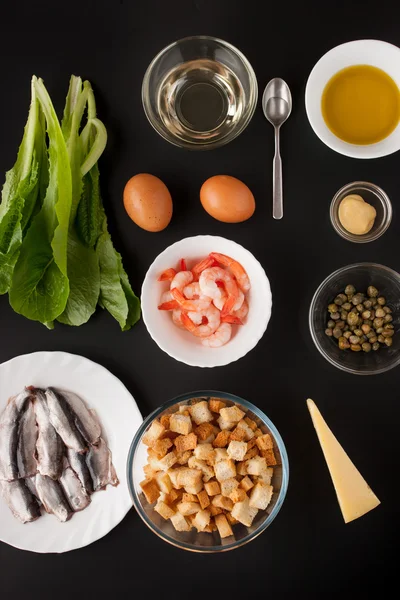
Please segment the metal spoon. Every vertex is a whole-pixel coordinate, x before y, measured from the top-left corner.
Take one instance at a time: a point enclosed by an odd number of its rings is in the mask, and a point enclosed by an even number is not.
[[[281,219],[283,216],[283,200],[282,177],[282,163],[280,153],[280,127],[288,118],[292,109],[292,99],[289,87],[283,79],[279,78],[273,78],[267,85],[264,91],[262,99],[262,105],[264,114],[268,121],[273,125],[275,132],[275,153],[273,163],[273,219]]]

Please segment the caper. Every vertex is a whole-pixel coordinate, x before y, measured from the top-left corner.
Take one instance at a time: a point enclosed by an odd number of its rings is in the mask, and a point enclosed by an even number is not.
[[[384,338],[391,337],[394,335],[394,331],[390,329],[386,330],[385,328],[383,332],[382,331],[382,336],[386,337]]]
[[[384,317],[385,315],[385,310],[384,312],[383,308],[380,307],[376,309],[375,316],[379,318]]]
[[[349,339],[352,334],[352,332],[350,331],[346,331],[343,333],[343,337],[346,339]]]
[[[351,344],[351,347],[350,345],[351,350],[357,352],[361,351],[361,345],[359,344]]]
[[[340,319],[340,315],[339,312],[333,312],[335,313],[331,313],[331,319],[335,320],[339,320]]]
[[[385,329],[394,329],[394,327],[393,323],[390,323],[385,325]]]
[[[371,286],[368,287],[367,292],[368,296],[371,298],[377,297],[379,293],[376,287],[371,285]]]
[[[391,307],[389,307],[385,305],[384,307],[383,305],[383,309],[386,314],[391,314],[392,312],[393,311],[389,308]]]
[[[328,328],[325,330],[325,334],[330,337],[332,337],[333,333],[333,332],[332,328]]]
[[[344,292],[346,295],[355,294],[356,290],[356,289],[353,285],[349,284],[350,285],[347,285]]]
[[[350,311],[352,306],[350,302],[346,302],[342,305],[342,309],[348,311]]]
[[[385,337],[383,335],[379,335],[378,338],[378,342],[383,343],[385,342]]]
[[[371,309],[370,313],[371,312],[370,320],[371,319],[373,321],[376,315],[375,310]]]
[[[361,329],[367,336],[371,331],[371,327],[368,325],[364,323],[361,327]]]
[[[377,298],[377,301],[380,306],[382,306],[386,304],[386,300],[385,297],[382,296]]]
[[[383,327],[378,327],[380,328],[376,328],[375,330],[378,335],[382,333],[383,331]]]
[[[361,316],[359,316],[357,320],[357,325],[360,326],[361,326],[361,325],[363,322],[363,320]]]
[[[371,298],[371,300],[370,300],[373,307],[376,306],[377,302],[377,298]]]
[[[351,335],[349,339],[350,343],[354,345],[354,344],[358,344],[360,341],[360,340],[359,336],[355,335]]]
[[[386,337],[385,340],[385,344],[388,348],[389,347],[392,345],[393,341],[394,340],[390,337]]]
[[[377,341],[373,343],[372,348],[375,352],[376,351],[380,348],[380,345]]]
[[[342,310],[340,313],[341,320],[347,321],[348,311]]]
[[[347,319],[347,323],[351,326],[355,326],[356,325],[358,320],[358,316],[356,313],[350,312],[348,315]]]
[[[386,314],[384,318],[384,323],[389,323],[393,321],[393,317],[390,314]]]
[[[362,303],[358,304],[357,304],[356,308],[359,313],[362,313],[364,309],[364,307]]]
[[[378,340],[379,339],[375,336],[371,336],[373,337],[369,338],[370,343],[373,344],[377,342]]]
[[[370,343],[368,342],[364,342],[362,345],[362,350],[367,353],[371,351],[372,347]]]
[[[335,321],[331,320],[329,320],[327,324],[327,327],[330,328],[331,328],[335,327]]]
[[[371,320],[367,319],[368,320],[364,320],[364,324],[366,325],[370,325],[368,326],[372,327],[373,323]]]
[[[365,321],[366,320],[370,319],[371,315],[371,311],[369,310],[364,310],[362,313],[362,317]]]
[[[330,313],[334,313],[337,312],[338,308],[338,306],[334,303],[332,303],[328,305],[328,310]]]
[[[362,329],[356,329],[354,332],[355,335],[360,337],[364,334],[363,333]]]
[[[348,324],[345,324],[343,331],[348,331],[349,329],[349,328]]]
[[[357,327],[355,324],[354,326],[350,326],[349,328],[351,332],[355,332],[354,331]]]
[[[375,337],[376,333],[375,335],[375,331],[371,330],[366,334],[368,339],[372,339],[370,338]]]
[[[335,304],[339,307],[341,307],[343,303],[342,299],[340,297],[336,297],[334,301]],[[346,299],[347,301],[347,296]]]
[[[337,340],[340,336],[341,338],[342,333],[341,329],[337,327],[336,326],[333,330],[333,338],[334,336]]]
[[[345,322],[342,320],[338,320],[336,323],[336,327],[340,329],[343,329],[345,325]]]
[[[340,337],[338,341],[339,349],[344,350],[349,348],[351,346],[345,337]]]
[[[359,293],[358,293],[354,295],[352,299],[352,303],[353,305],[357,305],[363,302],[363,296]]]
[[[372,303],[371,300],[367,300],[363,302],[364,306],[366,309],[370,309],[372,307]]]
[[[373,324],[375,328],[379,328],[383,326],[384,322],[383,318],[375,318],[373,322]]]

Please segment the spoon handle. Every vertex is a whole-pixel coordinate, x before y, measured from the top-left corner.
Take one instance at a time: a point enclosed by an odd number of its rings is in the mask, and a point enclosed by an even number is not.
[[[277,126],[275,129],[275,153],[273,161],[273,219],[282,219],[283,215],[283,197],[282,174],[282,163],[280,153],[280,146],[279,129]]]

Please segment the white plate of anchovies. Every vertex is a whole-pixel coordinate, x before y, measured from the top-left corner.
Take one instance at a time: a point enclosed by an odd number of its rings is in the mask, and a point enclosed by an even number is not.
[[[40,553],[61,553],[86,546],[106,535],[123,519],[132,506],[126,479],[126,461],[131,441],[142,420],[137,404],[125,386],[105,368],[83,357],[62,352],[37,352],[17,357],[0,365],[0,540],[17,548]]]

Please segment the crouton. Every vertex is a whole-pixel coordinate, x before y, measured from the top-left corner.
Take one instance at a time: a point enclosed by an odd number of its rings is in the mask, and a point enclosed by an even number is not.
[[[219,507],[217,507],[212,504],[211,504],[209,508],[211,515],[215,517],[215,516],[223,513],[223,509]]]
[[[190,416],[175,413],[170,416],[170,427],[171,431],[175,432],[182,435],[188,435],[192,430],[192,424]]]
[[[249,502],[250,506],[261,510],[265,510],[269,504],[271,500],[273,491],[273,487],[261,481],[258,481],[252,490],[250,496]]]
[[[221,494],[221,490],[219,482],[214,480],[215,481],[210,481],[204,484],[205,491],[206,491],[209,496],[214,496],[220,494]]]
[[[273,449],[268,449],[266,450],[262,450],[261,452],[261,456],[266,459],[267,465],[272,466],[278,465],[277,464],[277,462]]]
[[[196,425],[199,425],[205,422],[213,421],[213,416],[208,407],[208,403],[205,401],[201,401],[189,407],[189,411],[192,418]]]
[[[197,494],[203,487],[202,472],[196,469],[188,468],[183,467],[179,470],[177,478],[178,487],[184,487],[187,493]]]
[[[254,485],[251,479],[247,476],[246,476],[241,480],[240,485],[244,490],[246,492],[250,490]]]
[[[213,448],[211,443],[203,443],[203,444],[196,445],[198,446],[194,449],[194,456],[198,459],[208,461],[215,461],[215,451]]]
[[[159,458],[161,458],[165,456],[170,448],[171,448],[173,444],[172,440],[168,438],[163,438],[165,439],[158,439],[154,444],[153,442],[152,448]]]
[[[250,441],[255,435],[254,431],[251,428],[244,419],[237,423],[237,428],[241,429],[244,431],[245,437],[245,441]]]
[[[245,526],[250,527],[254,519],[258,512],[258,509],[250,506],[249,502],[249,498],[246,497],[242,502],[237,502],[233,507],[232,512],[232,517],[236,519]]]
[[[143,468],[143,469],[146,479],[151,479],[153,478],[157,471],[156,471],[148,464],[146,464]]]
[[[256,438],[256,442],[259,449],[262,450],[266,450],[273,449],[273,441],[271,435],[267,433],[267,434],[261,436]]]
[[[250,428],[254,431],[257,429],[257,423],[253,420],[248,417],[245,417],[244,420]]]
[[[153,458],[157,460],[162,457],[159,456],[159,455],[153,448],[149,447],[147,449],[147,454],[149,458]]]
[[[211,433],[204,441],[199,442],[199,444],[208,443],[212,444],[216,437],[216,435],[215,433]]]
[[[217,508],[221,508],[225,510],[231,511],[233,507],[233,503],[231,499],[220,494],[221,495],[214,496],[212,499],[211,504]]]
[[[200,505],[196,502],[181,502],[177,504],[177,508],[180,513],[185,516],[193,515],[194,514],[201,510]]]
[[[192,455],[192,451],[188,450],[182,453],[177,452],[177,463],[181,465],[186,465],[188,461]]]
[[[167,472],[161,471],[155,475],[155,480],[161,492],[168,494],[170,493],[173,488],[173,486],[170,478]]]
[[[201,510],[196,514],[195,518],[192,523],[196,528],[198,531],[202,531],[210,524],[211,516],[211,515],[210,511],[206,510]]]
[[[212,533],[212,532],[217,530],[217,528],[215,524],[214,520],[210,521],[210,524],[203,529],[203,532]]]
[[[157,440],[161,437],[165,430],[165,428],[158,420],[154,420],[149,428],[143,436],[142,441],[145,445],[150,446]]]
[[[178,476],[180,471],[186,467],[178,467],[180,468],[170,469],[167,472],[171,480],[172,484],[175,489],[179,489],[182,487],[178,482]]]
[[[255,456],[255,457],[250,459],[246,461],[246,464],[247,474],[259,476],[263,471],[265,472],[267,468],[267,464],[265,458],[259,456]]]
[[[182,502],[198,502],[198,500],[197,495],[191,494],[184,492],[182,496]]]
[[[237,488],[233,490],[229,496],[233,503],[241,502],[246,499],[246,494],[245,490],[240,488]]]
[[[140,486],[145,496],[147,501],[151,504],[157,500],[160,495],[160,491],[155,480],[153,479],[149,480],[147,479],[141,482],[140,481]]]
[[[226,403],[225,403],[219,399],[215,398],[210,398],[209,401],[209,408],[212,412],[219,413],[221,409],[226,407]]]
[[[231,527],[226,517],[227,516],[220,514],[222,515],[217,515],[215,518],[215,523],[221,538],[225,538],[230,536],[234,534]]]
[[[170,429],[170,414],[165,414],[160,417],[160,423],[164,426],[166,430]]]
[[[175,447],[176,445],[177,452],[181,453],[185,452],[189,450],[194,450],[197,445],[197,436],[193,432],[187,435],[179,435],[174,441]]]
[[[257,437],[259,437],[263,435],[263,431],[262,433],[261,429],[257,428],[254,432],[254,435]]]
[[[215,473],[216,479],[220,482],[225,480],[236,476],[236,468],[235,464],[232,459],[228,459],[219,461],[215,465]]]
[[[244,461],[246,461],[258,455],[259,454],[259,450],[258,447],[254,446],[254,447],[247,451],[243,458]]]
[[[231,435],[229,431],[228,430],[224,430],[219,432],[212,444],[214,447],[219,448],[223,448],[227,446],[229,442],[230,436]]]
[[[245,440],[246,436],[246,433],[244,429],[242,428],[236,427],[231,433],[230,438],[231,442],[232,440],[237,441],[241,441]]]
[[[252,439],[247,442],[247,447],[248,451],[253,448],[257,443],[257,439],[259,438],[253,437]]]
[[[234,421],[227,420],[220,416],[217,420],[218,425],[222,431],[229,430],[233,428],[236,424]]]
[[[149,463],[155,470],[159,470],[166,471],[172,467],[176,462],[177,458],[177,454],[175,450],[173,450],[165,455],[162,459],[156,459],[150,458]]]
[[[241,462],[236,465],[237,473],[240,476],[246,476],[247,474],[247,467],[245,462]]]
[[[267,467],[268,468],[264,471],[262,471],[258,477],[259,480],[269,485],[271,484],[271,482],[273,474],[273,468]]]
[[[166,495],[165,502],[171,505],[172,504],[177,500],[182,498],[182,494],[180,490],[179,491],[172,488],[172,490]]]
[[[230,478],[226,480],[221,482],[221,493],[223,496],[230,497],[230,494],[239,486],[239,482],[234,478]]]
[[[247,443],[242,441],[237,441],[231,440],[227,449],[228,456],[232,459],[238,461],[242,461],[247,451]]]
[[[213,468],[204,461],[196,458],[197,457],[193,456],[188,460],[188,466],[192,469],[197,469],[201,471],[203,481],[206,482],[213,478],[215,473]]]
[[[190,416],[189,410],[187,405],[181,405],[178,410],[180,414],[182,414],[186,416]]]
[[[186,518],[179,512],[177,512],[170,518],[171,522],[173,525],[176,531],[182,532],[185,531],[190,531],[192,527],[192,526]]]
[[[195,428],[194,432],[195,432],[197,436],[199,441],[204,441],[209,437],[214,434],[214,427],[208,422],[204,422],[199,425],[199,426]]]
[[[215,451],[215,463],[216,463],[222,460],[226,460],[229,459],[228,453],[226,448],[216,448]]]
[[[175,513],[175,511],[167,504],[163,501],[159,500],[156,505],[155,504],[154,510],[158,513],[166,520],[170,519]]]
[[[208,494],[206,490],[202,490],[197,496],[198,502],[199,502],[202,509],[203,509],[207,508],[210,504],[210,500]]]
[[[226,516],[227,519],[230,524],[233,525],[239,523],[234,517],[233,518],[231,513],[227,513]]]
[[[238,422],[244,418],[245,414],[238,406],[235,405],[230,407],[224,408],[220,410],[220,415],[225,421],[229,421]]]

